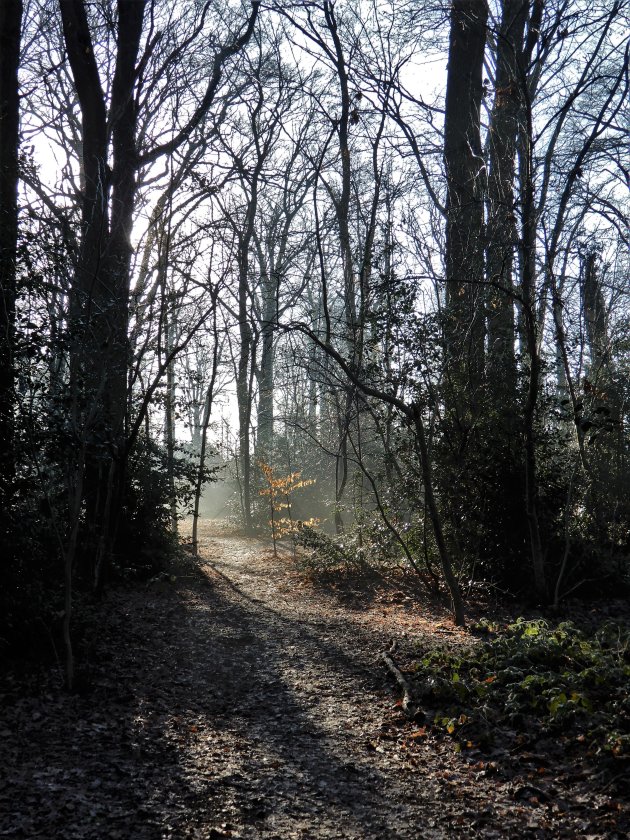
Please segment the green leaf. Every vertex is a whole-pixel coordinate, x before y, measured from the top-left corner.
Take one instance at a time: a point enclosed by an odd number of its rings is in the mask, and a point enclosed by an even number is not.
[[[566,693],[562,692],[557,695],[549,702],[548,707],[550,712],[553,717],[567,704],[567,698]]]

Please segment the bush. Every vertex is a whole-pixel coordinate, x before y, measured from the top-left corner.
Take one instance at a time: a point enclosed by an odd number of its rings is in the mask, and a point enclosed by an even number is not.
[[[315,571],[326,571],[337,567],[352,564],[352,559],[341,543],[316,528],[308,526],[302,526],[293,536],[294,544],[307,550],[301,555],[302,563],[306,568]]]
[[[0,660],[8,658],[22,660],[40,659],[43,652],[54,654],[51,643],[52,635],[59,622],[58,615],[61,603],[62,576],[60,572],[59,546],[51,519],[48,503],[40,503],[42,489],[34,481],[19,477],[19,490],[0,517]]]
[[[448,651],[434,651],[417,664],[416,683],[423,704],[435,707],[433,726],[455,737],[459,747],[488,746],[500,735],[513,738],[514,729],[527,733],[532,741],[551,733],[571,747],[576,745],[592,757],[630,758],[630,699],[626,693],[630,673],[630,628],[614,622],[605,623],[593,632],[582,631],[569,621],[552,628],[543,620],[527,621],[520,619],[497,634],[491,625],[478,626],[480,630],[495,636],[465,657]]]
[[[140,438],[128,467],[124,500],[117,539],[116,564],[114,569],[126,577],[133,576],[147,577],[164,570],[177,548],[178,540],[171,528],[171,492],[167,470],[167,454],[164,448],[152,440]],[[192,460],[185,456],[175,459],[177,504],[180,508],[189,503],[197,469]]]

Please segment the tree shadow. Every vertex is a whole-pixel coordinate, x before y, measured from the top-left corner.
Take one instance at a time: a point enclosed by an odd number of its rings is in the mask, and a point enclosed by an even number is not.
[[[326,622],[327,632],[323,634],[319,622],[289,618],[244,593],[233,581],[223,578],[224,586],[206,590],[206,597],[196,605],[197,616],[190,622],[192,633],[187,636],[188,654],[183,660],[198,663],[193,676],[197,697],[206,691],[200,711],[213,732],[224,730],[241,733],[248,746],[238,762],[228,765],[227,773],[205,784],[206,795],[218,801],[229,787],[238,821],[246,824],[275,817],[274,808],[298,821],[318,818],[332,826],[341,820],[360,837],[391,837],[391,804],[399,798],[392,789],[392,780],[375,768],[366,742],[364,761],[343,753],[339,743],[361,734],[335,730],[321,721],[327,717],[326,705],[357,704],[361,691],[379,692],[384,682],[371,666],[369,655],[360,661],[353,652],[356,648],[374,651],[375,641],[365,631],[353,626],[352,652],[335,637],[335,622]],[[198,651],[209,643],[206,657]],[[314,677],[318,684],[307,684]]]
[[[186,574],[179,590],[168,582],[110,593],[101,606],[99,633],[91,655],[92,685],[88,694],[21,698],[4,710],[0,724],[6,749],[0,776],[0,831],[16,838],[158,838],[241,836],[284,836],[287,826],[295,827],[298,836],[416,837],[411,810],[418,800],[401,798],[396,772],[377,767],[366,732],[362,730],[361,693],[382,693],[384,677],[372,664],[373,652],[386,643],[358,627],[338,634],[341,624],[288,617],[247,596],[233,582],[212,583],[199,571]],[[392,819],[407,827],[393,832]],[[351,714],[338,715],[339,707],[351,708]],[[357,751],[354,739],[366,739]]]

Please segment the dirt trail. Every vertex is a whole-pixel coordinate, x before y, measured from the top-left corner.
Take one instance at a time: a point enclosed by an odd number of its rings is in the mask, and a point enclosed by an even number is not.
[[[215,537],[204,541],[202,553],[208,575],[224,599],[219,616],[214,608],[206,617],[208,634],[214,638],[212,705],[209,724],[216,727],[216,712],[229,722],[230,731],[242,742],[239,758],[230,754],[223,815],[243,837],[409,838],[446,836],[437,826],[436,814],[442,795],[440,782],[405,775],[399,755],[393,761],[377,738],[391,716],[392,697],[378,664],[378,655],[389,643],[385,632],[375,634],[343,608],[310,593],[292,591],[286,572],[291,564],[285,555],[276,560],[266,546],[258,542]]]
[[[10,680],[0,710],[0,836],[70,840],[165,840],[169,838],[342,838],[364,840],[470,837],[499,838],[576,837],[576,825],[553,818],[549,807],[519,804],[491,774],[470,771],[447,743],[413,736],[418,724],[406,722],[394,704],[396,691],[377,657],[406,626],[416,643],[431,642],[427,622],[405,606],[363,605],[359,610],[305,584],[287,553],[275,559],[266,543],[220,534],[207,523],[202,535],[202,569],[183,567],[174,580],[113,591],[95,619],[89,692],[72,698],[53,688],[43,696],[13,696]]]

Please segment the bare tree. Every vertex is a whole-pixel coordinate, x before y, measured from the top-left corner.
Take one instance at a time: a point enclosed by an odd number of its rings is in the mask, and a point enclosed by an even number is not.
[[[75,433],[97,439],[97,448],[88,460],[88,521],[95,535],[94,584],[100,586],[104,565],[111,552],[123,486],[127,411],[128,339],[131,239],[138,169],[179,148],[202,121],[216,95],[224,63],[249,41],[259,10],[256,2],[244,31],[215,55],[204,96],[186,123],[169,138],[141,152],[138,145],[138,102],[136,85],[162,34],[148,32],[143,55],[141,49],[146,1],[117,0],[117,16],[115,69],[109,101],[103,89],[89,19],[83,0],[60,0],[64,39],[82,114],[82,159],[84,190],[82,201],[82,239],[71,308],[75,334],[70,366]]]

